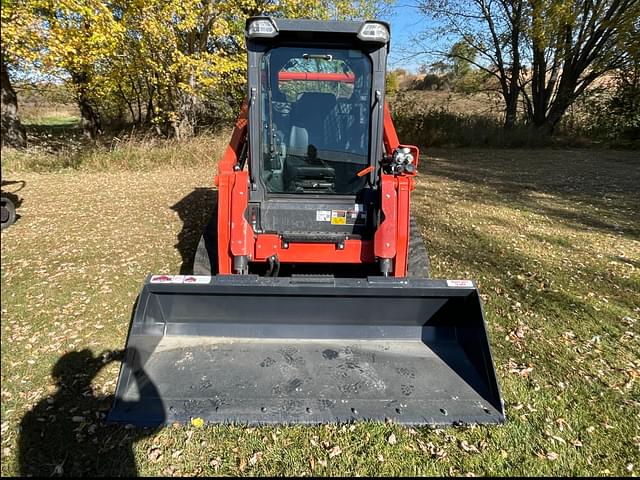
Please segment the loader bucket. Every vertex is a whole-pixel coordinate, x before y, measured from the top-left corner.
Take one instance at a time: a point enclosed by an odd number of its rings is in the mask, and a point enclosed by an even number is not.
[[[479,296],[476,286],[451,287],[443,280],[377,278],[361,279],[337,279],[321,277],[268,278],[249,276],[186,277],[180,276],[150,277],[146,281],[135,308],[115,397],[106,421],[147,426],[185,422],[195,418],[214,423],[267,424],[313,424],[368,419],[414,425],[503,423],[506,418],[494,368]],[[166,283],[152,283],[159,277]]]

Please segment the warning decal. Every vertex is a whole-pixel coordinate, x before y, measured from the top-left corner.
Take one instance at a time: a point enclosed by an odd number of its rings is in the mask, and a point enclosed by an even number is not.
[[[212,276],[194,275],[188,275],[184,277],[184,282],[182,283],[189,284],[206,284],[210,283],[211,277]]]
[[[336,225],[346,225],[347,223],[347,211],[345,210],[332,210],[331,213],[331,224]]]
[[[327,210],[317,210],[316,213],[316,221],[321,222],[330,222],[331,220],[331,211]]]
[[[160,283],[183,284],[206,284],[210,283],[211,276],[194,275],[153,275],[151,278],[150,283]]]
[[[473,288],[473,282],[470,280],[447,280],[447,286],[452,287],[468,287]]]
[[[184,279],[184,275],[154,275],[151,279],[150,283],[183,283]]]

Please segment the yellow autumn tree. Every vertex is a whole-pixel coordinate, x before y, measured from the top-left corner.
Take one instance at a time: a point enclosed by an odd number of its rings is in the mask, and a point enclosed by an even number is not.
[[[93,138],[100,129],[99,104],[103,94],[100,83],[93,82],[97,72],[107,64],[108,58],[116,52],[122,39],[123,29],[122,23],[114,16],[109,3],[99,0],[34,0],[26,1],[19,0],[7,3],[6,15],[4,3],[2,21],[3,40],[11,57],[47,74],[67,80],[78,103],[84,134]]]
[[[226,0],[215,2],[203,0],[147,0],[127,2],[123,7],[123,23],[126,27],[126,36],[137,40],[128,44],[133,49],[124,56],[130,64],[139,66],[128,70],[146,74],[145,82],[130,81],[131,85],[145,83],[148,96],[146,100],[147,112],[151,111],[154,122],[165,126],[178,138],[191,136],[194,132],[198,114],[206,104],[209,110],[223,108],[229,101],[237,103],[245,81],[246,57],[243,34],[246,18],[256,15],[269,15],[292,18],[355,18],[372,15],[375,10],[375,3],[366,1],[357,3],[341,0],[290,0],[278,3],[264,0]],[[128,103],[129,112],[135,109]]]
[[[34,34],[38,27],[38,20],[26,3],[8,0],[2,0],[1,17],[2,43],[1,52],[1,97],[2,101],[1,116],[2,127],[1,131],[2,145],[21,147],[26,146],[26,132],[21,123],[18,113],[18,102],[16,93],[13,87],[9,73],[9,67],[17,67],[33,61],[39,46],[38,35]]]
[[[241,96],[245,81],[246,57],[243,34],[246,18],[256,15],[269,15],[292,18],[343,19],[371,17],[376,12],[377,2],[369,0],[355,2],[339,0],[179,0],[45,0],[17,1],[4,0],[12,5],[11,17],[24,19],[17,22],[6,20],[3,7],[3,45],[6,36],[10,37],[12,55],[23,60],[33,68],[57,75],[69,83],[78,100],[85,132],[91,137],[100,130],[100,113],[116,117],[126,114],[136,123],[153,123],[160,132],[180,138],[191,136],[195,131],[197,120],[204,110],[221,109]],[[9,28],[9,35],[5,31],[5,23]]]

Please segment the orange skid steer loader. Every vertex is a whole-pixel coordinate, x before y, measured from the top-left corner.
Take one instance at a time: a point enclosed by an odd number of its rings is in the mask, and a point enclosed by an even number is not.
[[[193,275],[148,275],[134,310],[114,403],[107,419],[112,422],[155,425],[200,418],[208,422],[271,423],[321,423],[361,419],[390,420],[405,424],[501,423],[505,419],[479,294],[472,280],[429,280],[427,252],[410,212],[410,197],[419,161],[418,147],[400,144],[385,99],[385,76],[390,32],[386,22],[320,21],[253,17],[247,20],[248,94],[215,180],[218,191],[215,213],[204,231],[195,256]]]

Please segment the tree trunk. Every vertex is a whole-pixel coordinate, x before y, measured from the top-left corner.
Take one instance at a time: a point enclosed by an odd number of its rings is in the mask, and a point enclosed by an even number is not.
[[[87,73],[83,72],[79,73],[72,73],[71,77],[75,87],[76,91],[77,100],[81,116],[81,125],[84,136],[92,140],[96,138],[98,134],[102,133],[102,127],[99,114],[93,106],[90,100],[88,89],[89,77]]]
[[[102,132],[100,119],[98,114],[89,101],[84,93],[81,93],[78,98],[78,104],[81,115],[81,124],[84,136],[92,140],[96,138],[98,134]]]
[[[573,99],[567,96],[560,99],[558,97],[551,107],[547,116],[541,121],[535,125],[540,133],[549,136],[553,135],[558,124],[569,107],[573,103]]]
[[[193,92],[195,89],[195,78],[193,74],[191,74],[189,80],[191,91],[189,92],[183,91],[179,93],[180,106],[179,107],[179,117],[177,121],[173,123],[174,133],[177,139],[189,138],[195,135],[197,108],[197,96]]]
[[[517,110],[519,94],[519,78],[521,69],[520,48],[521,33],[520,29],[521,25],[521,17],[523,5],[522,1],[512,2],[512,15],[510,20],[511,26],[511,35],[512,65],[510,71],[508,94],[505,98],[506,104],[506,111],[504,128],[509,130],[514,128],[517,118]]]
[[[195,110],[193,102],[191,98],[184,99],[180,109],[180,118],[173,124],[175,137],[179,139],[189,138],[195,135],[196,120],[195,115]]]
[[[4,57],[4,53],[2,53],[1,64],[1,144],[19,148],[26,147],[26,131],[20,121],[18,113],[18,105],[17,96],[11,84]]]
[[[122,88],[121,84],[118,81],[117,85],[119,94],[128,107],[131,118],[132,123],[137,123],[136,115],[135,114],[132,103],[130,101]]]
[[[515,90],[511,90],[507,98],[505,98],[506,107],[505,116],[504,128],[507,130],[511,130],[515,125],[517,118],[518,91],[517,89]]]

